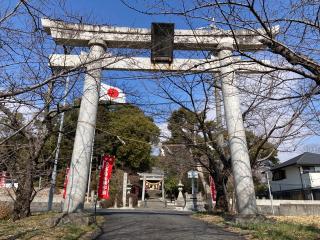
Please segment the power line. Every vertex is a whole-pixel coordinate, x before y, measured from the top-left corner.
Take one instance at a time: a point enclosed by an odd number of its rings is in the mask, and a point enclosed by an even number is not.
[[[125,140],[141,143],[152,146],[153,144],[148,142],[135,139],[127,137],[110,132],[109,131],[98,128],[95,128],[98,130],[108,134],[116,137],[120,137],[122,139],[127,139]],[[161,145],[163,146],[191,146],[206,145],[211,142],[215,142],[213,141],[208,141],[204,143],[191,144],[193,143],[188,144],[186,143],[164,144]]]

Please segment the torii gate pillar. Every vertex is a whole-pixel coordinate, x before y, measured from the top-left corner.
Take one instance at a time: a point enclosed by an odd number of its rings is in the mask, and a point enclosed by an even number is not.
[[[67,192],[64,204],[63,212],[69,213],[83,210],[83,206],[84,202],[87,184],[89,167],[96,122],[100,88],[101,82],[102,63],[101,59],[105,53],[106,45],[105,41],[98,39],[94,39],[89,42],[90,50],[89,57],[91,61],[86,67],[86,74],[78,119],[70,168],[68,184],[67,185]]]
[[[237,210],[240,215],[252,215],[257,214],[257,210],[254,187],[246,138],[242,115],[240,107],[239,95],[238,90],[234,84],[235,78],[234,79],[235,72],[233,68],[232,59],[233,44],[234,40],[226,38],[225,40],[218,45],[218,56],[220,63],[220,74],[224,105],[226,122],[228,133],[231,155],[232,168],[234,180],[234,184],[236,195]]]

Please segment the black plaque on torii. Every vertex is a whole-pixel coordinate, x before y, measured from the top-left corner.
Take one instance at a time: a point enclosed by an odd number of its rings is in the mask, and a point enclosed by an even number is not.
[[[151,28],[151,62],[154,63],[167,63],[171,64],[173,60],[173,55],[174,33],[174,24],[172,23],[152,23]]]

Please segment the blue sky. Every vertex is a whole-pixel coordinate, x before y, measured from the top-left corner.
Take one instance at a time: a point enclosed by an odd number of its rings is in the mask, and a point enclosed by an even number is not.
[[[88,17],[93,22],[100,24],[107,24],[115,26],[150,28],[152,22],[171,22],[175,23],[175,28],[185,29],[190,28],[184,18],[171,15],[164,16],[156,15],[151,16],[137,12],[129,8],[119,1],[118,0],[112,1],[106,1],[96,0],[90,1],[82,0],[74,1],[69,1],[68,9],[70,9],[75,13]],[[123,86],[133,93],[138,93],[138,97],[131,97],[131,100],[135,102],[139,101],[139,97],[143,99],[140,101],[144,104],[166,103],[167,101],[153,94],[155,87],[155,83],[146,77],[143,79],[137,80],[133,79],[137,76],[146,76],[151,75],[148,73],[104,71],[103,81],[111,85],[117,86],[121,88]],[[161,123],[167,120],[162,117],[156,117],[156,122]],[[195,27],[203,27],[207,23],[195,22]],[[151,108],[144,107],[147,113]],[[169,107],[174,107],[171,103]],[[164,105],[166,109],[169,106]],[[130,95],[129,100],[130,102]]]
[[[187,24],[183,18],[175,16],[152,16],[139,13],[125,6],[121,1],[117,0],[108,1],[104,0],[90,0],[92,1],[84,0],[70,0],[70,8],[76,12],[80,12],[91,17],[96,21],[100,23],[104,23],[119,26],[144,27],[150,27],[151,22],[159,22],[163,21],[168,22],[174,22],[177,28],[187,28]],[[135,6],[139,8],[144,6]]]
[[[118,26],[140,27],[149,28],[152,22],[174,22],[176,28],[190,28],[184,18],[171,15],[162,16],[154,15],[152,16],[139,13],[127,7],[117,0],[108,1],[104,0],[70,0],[68,9],[69,8],[80,15],[87,16],[94,22],[101,24],[108,24]],[[143,80],[136,80],[132,81],[129,79],[123,80],[123,79],[136,74],[121,73],[117,72],[117,73],[110,72],[108,73],[104,73],[104,81],[118,86],[124,85],[135,90],[140,91],[140,98],[141,96],[141,92],[145,92],[142,97],[154,103],[166,101],[151,94],[153,87],[153,83],[147,79]],[[279,155],[281,160],[286,160],[301,153],[305,148],[289,153],[280,153]],[[300,143],[303,145],[314,145],[320,142],[320,137],[311,137]],[[200,21],[193,21],[194,27],[205,27],[207,23]],[[160,118],[156,121],[161,122],[165,120]],[[135,6],[139,8],[144,6]]]

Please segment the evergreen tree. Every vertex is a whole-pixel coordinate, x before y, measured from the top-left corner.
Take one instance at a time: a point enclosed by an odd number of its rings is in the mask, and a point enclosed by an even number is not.
[[[157,143],[160,132],[152,118],[145,116],[142,110],[137,107],[130,105],[100,105],[98,110],[93,157],[93,170],[97,169],[103,154],[110,154],[116,156],[116,166],[122,169],[130,172],[145,171],[149,169],[153,164],[154,159],[151,155],[151,144]],[[75,109],[66,113],[63,141],[62,141],[59,165],[60,173],[65,174],[65,169],[69,164],[71,160],[73,146],[79,109]]]

